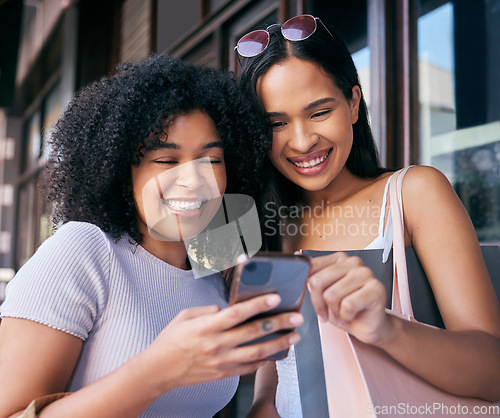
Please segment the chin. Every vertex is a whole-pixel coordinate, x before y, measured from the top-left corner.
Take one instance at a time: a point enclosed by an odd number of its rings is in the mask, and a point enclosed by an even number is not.
[[[329,185],[327,184],[325,185],[314,185],[316,186],[306,185],[305,186],[299,185],[302,189],[303,189],[310,192],[318,192],[323,190]]]
[[[320,191],[326,188],[331,182],[331,181],[324,180],[318,179],[299,179],[292,177],[288,177],[288,181],[289,180],[301,188],[307,191]]]

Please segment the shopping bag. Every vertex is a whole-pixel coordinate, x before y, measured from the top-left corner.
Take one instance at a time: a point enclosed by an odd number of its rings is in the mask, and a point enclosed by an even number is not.
[[[295,348],[303,417],[328,417],[339,418],[441,416],[454,415],[500,417],[500,403],[493,403],[478,399],[455,396],[436,387],[419,377],[396,361],[381,349],[361,342],[344,331],[327,322],[318,322],[308,294],[306,295],[302,311],[305,317],[304,325],[299,328],[302,338]],[[376,277],[381,278],[391,296],[391,314],[398,315],[408,320],[417,320],[435,326],[442,326],[442,321],[426,278],[413,250],[404,248],[404,243],[401,195],[402,177],[402,170],[393,176],[390,187],[394,234],[393,255],[392,272],[385,266],[381,266],[381,250],[365,250],[357,252],[368,266],[375,270]],[[490,273],[500,271],[494,266],[498,261],[498,247],[491,246],[482,248]],[[418,305],[413,312],[410,295],[418,287],[420,292]],[[324,254],[324,252],[304,251],[308,255],[315,256]],[[420,301],[425,297],[424,310]]]

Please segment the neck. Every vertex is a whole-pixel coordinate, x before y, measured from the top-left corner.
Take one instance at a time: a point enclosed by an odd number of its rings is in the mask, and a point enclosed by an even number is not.
[[[186,270],[190,268],[187,262],[187,252],[185,244],[183,241],[164,241],[156,240],[146,233],[147,234],[143,234],[143,241],[141,244],[142,247],[155,256],[165,262],[177,268]]]
[[[326,204],[333,205],[339,204],[357,192],[365,184],[364,180],[351,173],[345,165],[338,175],[332,181],[328,186],[321,190],[313,191],[305,190],[304,193],[306,203],[311,206]]]

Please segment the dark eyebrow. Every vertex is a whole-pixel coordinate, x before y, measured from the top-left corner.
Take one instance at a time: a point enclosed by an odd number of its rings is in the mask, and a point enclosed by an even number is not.
[[[327,97],[325,98],[319,99],[310,103],[306,106],[305,106],[304,110],[311,110],[311,109],[322,105],[331,103],[336,101],[336,99],[331,97]]]
[[[325,97],[327,98],[322,98],[314,101],[305,106],[303,110],[308,111],[314,108],[322,105],[331,103],[336,102],[336,99],[332,97]],[[265,114],[268,118],[275,117],[282,117],[286,115],[286,113],[284,112],[269,112]]]
[[[152,144],[151,144],[146,147],[146,151],[155,151],[161,149],[172,149],[177,150],[181,148],[176,144],[171,142],[157,142]]]
[[[181,149],[181,146],[172,142],[163,142],[159,143],[155,143],[150,145],[146,147],[146,151],[154,151],[162,149],[166,149],[179,150]],[[208,149],[216,147],[218,148],[222,148],[223,150],[223,143],[220,141],[215,141],[207,144],[203,146],[203,149]]]
[[[224,149],[223,143],[220,141],[215,141],[207,144],[203,147],[204,149],[215,148],[219,148]]]
[[[266,116],[269,118],[274,117],[281,117],[285,116],[285,113],[283,112],[269,112],[267,114],[266,112]]]

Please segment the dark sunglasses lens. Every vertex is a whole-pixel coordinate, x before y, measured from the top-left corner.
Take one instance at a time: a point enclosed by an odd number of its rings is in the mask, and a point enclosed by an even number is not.
[[[314,33],[316,29],[316,20],[313,16],[309,15],[302,15],[290,19],[283,24],[282,31],[283,36],[287,39],[291,41],[297,41],[306,39]]]
[[[269,42],[269,34],[264,30],[257,30],[247,34],[240,39],[237,45],[237,49],[239,54],[244,57],[252,57],[257,55],[261,53],[267,46]]]

